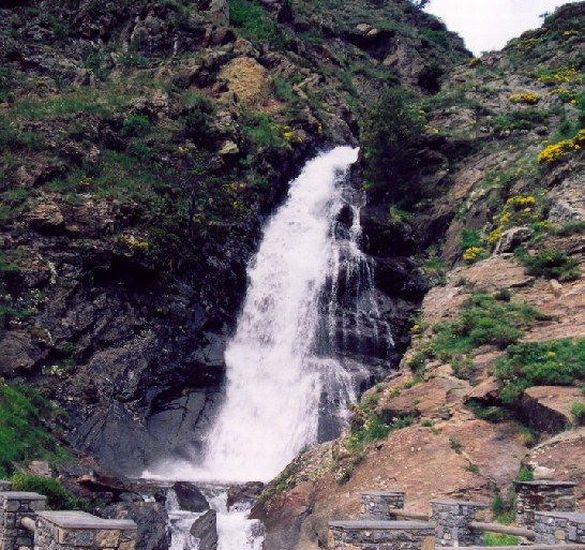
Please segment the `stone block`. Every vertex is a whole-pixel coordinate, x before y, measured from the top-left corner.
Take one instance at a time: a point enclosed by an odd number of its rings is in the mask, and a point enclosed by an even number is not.
[[[120,537],[120,532],[116,530],[99,530],[95,535],[95,541],[96,545],[100,548],[114,548],[118,545]]]

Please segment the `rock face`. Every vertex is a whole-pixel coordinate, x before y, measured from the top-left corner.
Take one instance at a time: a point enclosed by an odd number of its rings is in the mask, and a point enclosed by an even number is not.
[[[264,220],[282,199],[288,183],[308,156],[333,143],[357,143],[357,114],[374,101],[390,74],[399,73],[406,83],[420,89],[418,77],[440,61],[445,70],[469,56],[459,39],[433,18],[399,2],[353,6],[336,14],[316,3],[275,0],[257,4],[258,37],[238,12],[230,14],[226,0],[122,3],[58,3],[43,1],[34,5],[9,2],[0,5],[0,65],[1,143],[7,154],[0,159],[1,244],[0,267],[0,375],[9,381],[22,376],[67,412],[66,440],[78,450],[95,455],[115,470],[136,475],[165,455],[188,457],[197,452],[220,397],[225,371],[223,351],[234,326],[246,286],[246,265],[256,249]],[[388,276],[382,288],[383,314],[392,326],[397,346],[388,366],[375,367],[363,382],[366,386],[398,361],[409,340],[408,320],[425,290],[407,253],[388,252],[387,248],[379,260]],[[428,36],[430,26],[440,32],[450,48],[436,45]],[[386,20],[402,21],[404,34],[384,31]],[[355,110],[347,108],[348,74]],[[366,17],[370,26],[365,34],[354,27]]]
[[[578,388],[551,386],[530,387],[525,391],[520,403],[521,413],[526,423],[532,428],[540,432],[545,432],[549,434],[554,434],[562,432],[571,426],[573,421],[571,410],[572,405],[580,400],[582,396],[581,392]]]

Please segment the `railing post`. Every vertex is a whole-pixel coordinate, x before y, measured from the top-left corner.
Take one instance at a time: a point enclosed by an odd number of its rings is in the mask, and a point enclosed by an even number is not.
[[[370,491],[360,493],[362,505],[362,513],[361,518],[365,520],[378,520],[382,521],[397,520],[396,516],[392,514],[392,509],[404,509],[405,501],[405,492],[396,490],[394,491]]]
[[[29,517],[34,518],[38,511],[45,509],[46,497],[37,493],[23,492],[11,492],[0,492],[0,550],[16,550],[33,547],[33,534],[21,524],[21,520],[25,517]]]
[[[575,494],[574,492],[576,483],[564,481],[539,480],[523,482],[516,480],[515,485],[517,496],[516,502],[517,512],[517,524],[530,529],[534,529],[535,512],[547,512],[551,511],[568,512],[574,512],[576,505]]]
[[[84,512],[74,511],[56,511],[54,512],[40,512],[37,517],[34,541],[34,550],[134,550],[136,542],[137,527],[134,521],[126,520],[106,520]]]
[[[481,503],[460,501],[440,500],[431,501],[432,511],[431,520],[435,525],[436,546],[467,546],[482,545],[482,534],[475,531],[470,525],[475,519],[478,511],[486,509],[487,505]]]
[[[536,544],[542,544],[560,545],[567,544],[585,544],[585,513],[549,512],[534,512],[534,530],[536,534]]]

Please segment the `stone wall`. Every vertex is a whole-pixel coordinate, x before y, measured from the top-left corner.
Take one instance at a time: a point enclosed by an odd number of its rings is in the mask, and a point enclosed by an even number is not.
[[[22,518],[27,517],[34,517],[37,512],[44,509],[46,504],[46,497],[36,493],[24,492],[0,492],[0,550],[16,550],[26,548],[32,548],[33,544],[33,534],[21,525]]]
[[[373,491],[360,493],[362,505],[362,519],[367,520],[393,520],[397,518],[391,513],[391,509],[403,509],[405,501],[405,493],[402,491]]]
[[[470,527],[470,523],[475,521],[478,512],[487,508],[486,504],[471,502],[443,500],[431,501],[432,512],[431,521],[435,524],[436,546],[464,546],[483,545],[483,539],[482,533],[475,531]]]
[[[585,513],[549,512],[536,512],[534,515],[534,530],[536,533],[536,543],[543,544],[559,545],[566,544],[585,544]]]
[[[105,520],[84,512],[72,511],[58,511],[54,512],[40,512],[37,516],[34,546],[34,550],[98,550],[134,550],[136,538],[136,525],[133,521],[123,520]]]
[[[2,491],[0,495],[0,550],[74,550],[134,550],[137,532],[136,524],[132,521],[124,520],[108,520],[99,518],[85,512],[67,511],[45,511],[46,497],[36,493],[12,491]],[[8,482],[0,482],[0,487],[9,488]],[[27,518],[27,527],[23,526],[22,521]]]
[[[371,521],[349,521],[345,522],[330,522],[330,531],[332,536],[333,550],[370,550],[374,548],[378,550],[431,550],[434,546],[434,525],[428,522],[396,521],[385,521],[381,522]]]
[[[543,480],[537,481],[515,482],[517,497],[517,521],[519,525],[530,529],[534,529],[534,522],[535,512],[549,512],[553,511],[564,512],[573,512],[576,506],[575,493],[574,491],[575,483],[567,482]]]

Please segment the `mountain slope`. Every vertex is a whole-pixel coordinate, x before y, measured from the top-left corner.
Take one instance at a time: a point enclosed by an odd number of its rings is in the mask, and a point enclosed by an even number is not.
[[[511,504],[510,485],[521,470],[551,468],[553,478],[578,482],[577,499],[582,505],[585,494],[585,475],[581,459],[585,450],[585,435],[580,414],[584,401],[582,387],[585,379],[584,184],[583,127],[585,122],[583,22],[585,3],[568,4],[548,18],[543,28],[512,41],[502,52],[489,54],[456,69],[439,94],[421,104],[426,112],[426,131],[416,136],[386,126],[374,127],[374,138],[362,135],[366,157],[365,174],[375,180],[369,188],[370,204],[365,211],[366,248],[376,255],[380,269],[385,261],[382,234],[392,243],[410,240],[420,244],[414,253],[421,268],[435,283],[411,324],[413,342],[397,373],[366,393],[356,408],[347,432],[338,440],[306,451],[266,489],[254,515],[265,520],[268,528],[267,548],[326,548],[328,520],[358,517],[360,490],[404,488],[410,509],[428,511],[430,499],[440,496],[497,502],[499,512]],[[414,166],[397,162],[387,166],[377,159],[379,140],[389,146],[396,134],[409,137],[399,142],[401,150],[418,158]],[[400,177],[398,193],[396,180],[384,179],[389,172]],[[390,113],[405,112],[389,102]],[[380,164],[381,174],[371,170]]]

